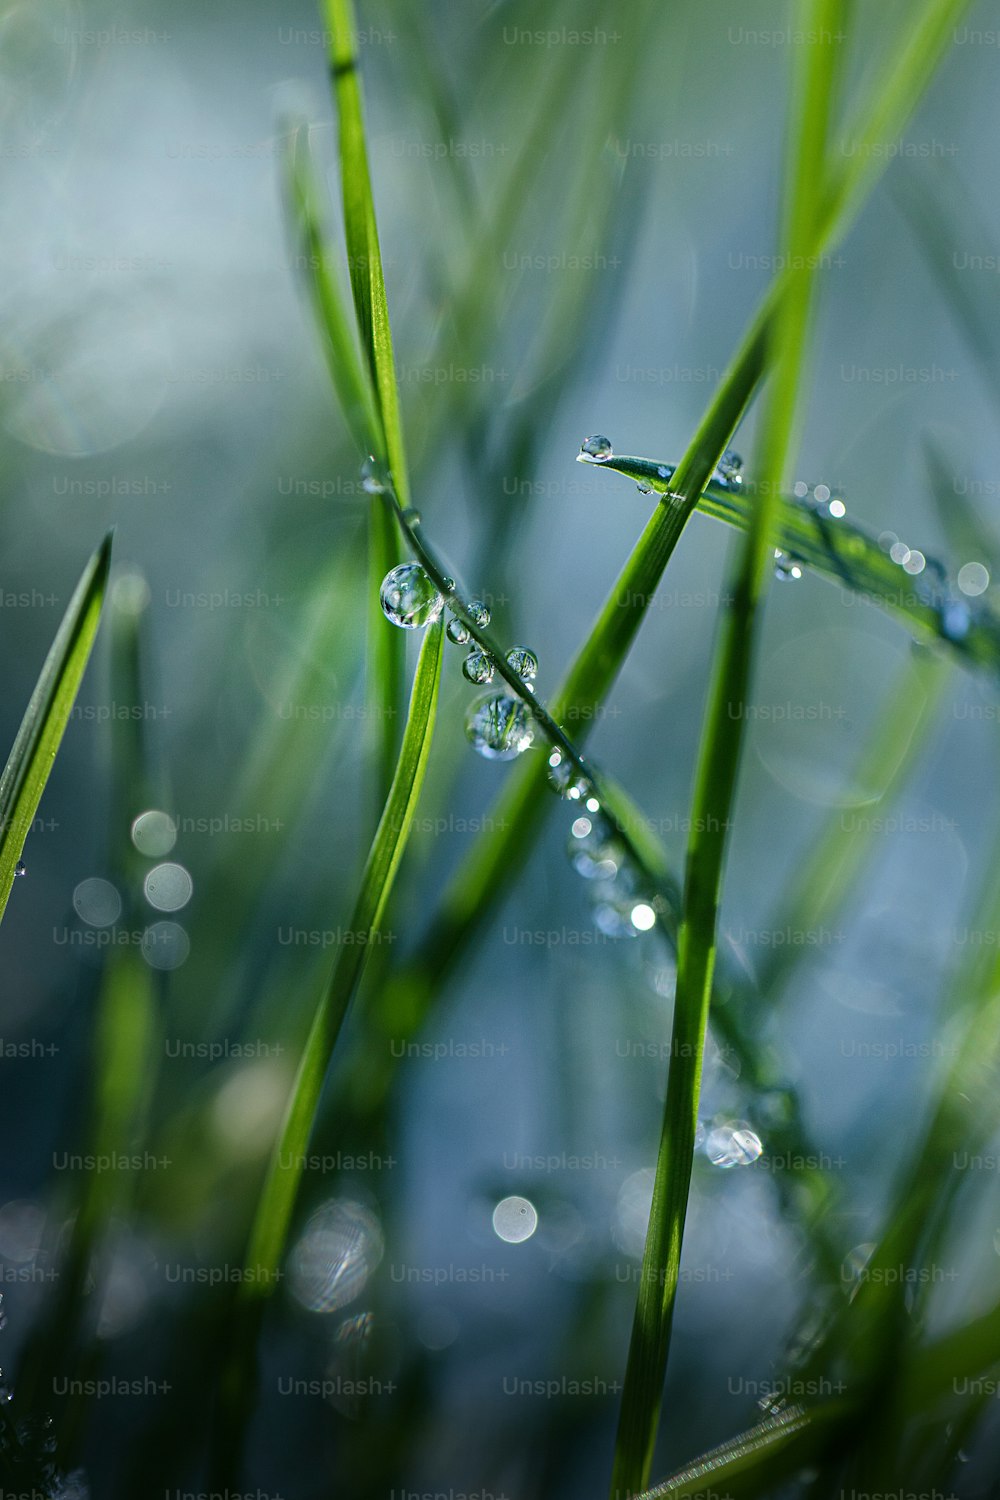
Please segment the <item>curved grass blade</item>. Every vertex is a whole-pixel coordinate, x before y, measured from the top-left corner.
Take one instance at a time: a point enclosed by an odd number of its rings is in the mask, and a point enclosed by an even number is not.
[[[253,1398],[256,1336],[263,1304],[275,1287],[293,1213],[307,1148],[329,1065],[347,1010],[364,973],[407,841],[426,770],[436,714],[444,636],[442,620],[428,627],[420,652],[396,772],[367,859],[349,927],[356,940],[342,946],[329,981],[318,1001],[254,1214],[245,1257],[246,1274],[239,1286],[223,1377],[223,1411],[219,1427],[217,1460],[221,1476],[233,1472]]]
[[[327,1069],[347,1008],[362,976],[374,936],[378,930],[407,839],[426,768],[435,720],[442,654],[443,628],[440,620],[428,629],[418,661],[396,774],[366,864],[349,927],[358,941],[343,946],[328,986],[317,1007],[288,1104],[279,1142],[274,1151],[248,1243],[247,1264],[273,1272],[280,1263],[302,1168],[281,1166],[284,1157],[299,1163],[304,1156]],[[243,1283],[249,1296],[266,1295],[272,1288],[271,1277]]]
[[[931,559],[917,577],[907,574],[880,545],[874,533],[856,521],[829,512],[829,506],[785,495],[778,497],[773,543],[796,562],[897,615],[923,638],[941,641],[970,668],[985,668],[1000,674],[1000,616],[981,600],[973,605],[947,582],[945,566]],[[759,485],[744,482],[736,491],[711,482],[697,501],[697,511],[746,531],[756,507]],[[638,457],[620,455],[600,460],[581,453],[579,461],[620,473],[643,487],[664,494],[671,505],[673,466]]]
[[[86,566],[68,606],[43,667],[0,780],[0,916],[2,920],[22,851],[64,732],[88,660],[100,618],[110,563],[112,536],[110,531]]]

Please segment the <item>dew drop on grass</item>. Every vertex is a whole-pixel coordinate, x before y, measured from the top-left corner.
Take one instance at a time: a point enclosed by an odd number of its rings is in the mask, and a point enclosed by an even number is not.
[[[532,715],[523,703],[502,693],[490,694],[478,698],[470,707],[465,724],[467,737],[475,750],[485,758],[492,760],[510,760],[529,748],[533,741],[535,729]]]
[[[742,469],[743,465],[742,457],[731,448],[724,453],[713,475],[713,481],[719,486],[730,491],[739,489],[743,481]]]
[[[495,665],[493,658],[487,653],[479,649],[473,649],[463,661],[462,667],[463,675],[471,682],[478,685],[485,685],[490,683],[494,677]]]
[[[454,617],[447,622],[446,633],[449,640],[455,644],[460,645],[466,644],[470,638],[470,630],[459,617]]]
[[[983,593],[989,585],[990,579],[989,573],[985,566],[978,562],[970,562],[963,565],[959,570],[957,576],[958,587],[966,596],[977,596]]]
[[[402,519],[407,526],[416,527],[422,525],[422,516],[419,510],[413,507],[408,507],[402,511]]]
[[[467,612],[477,627],[483,629],[489,626],[491,619],[491,613],[486,604],[478,600],[473,600],[467,606]]]
[[[585,802],[592,789],[586,777],[580,774],[572,759],[564,754],[561,748],[555,747],[548,756],[547,775],[548,784],[560,795],[571,802]]]
[[[597,434],[586,438],[581,446],[581,452],[590,458],[600,461],[605,461],[613,456],[612,444],[605,436]]]
[[[390,622],[405,629],[419,629],[435,621],[442,612],[443,598],[422,566],[416,563],[406,563],[393,568],[383,580],[380,592],[381,608]]]
[[[774,554],[774,571],[776,579],[783,581],[799,580],[802,576],[802,569],[794,559],[788,554],[777,548]]]
[[[386,476],[374,456],[369,456],[361,465],[361,479],[362,487],[368,494],[380,494],[386,491]]]
[[[713,1165],[725,1169],[752,1164],[762,1154],[763,1146],[761,1140],[745,1121],[734,1120],[714,1128],[706,1135],[704,1150]]]
[[[589,880],[611,881],[615,879],[624,862],[624,849],[602,817],[584,813],[573,820],[567,849],[571,863],[578,874]]]
[[[15,867],[14,873],[15,877],[22,877],[27,874],[27,870],[23,861],[18,860]]]
[[[536,677],[538,669],[538,659],[529,649],[522,647],[514,647],[507,653],[506,660],[511,669],[526,683],[532,682]]]

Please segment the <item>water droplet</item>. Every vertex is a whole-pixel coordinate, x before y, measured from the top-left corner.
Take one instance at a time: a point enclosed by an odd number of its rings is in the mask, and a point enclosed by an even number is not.
[[[498,1237],[508,1243],[522,1243],[533,1235],[538,1225],[538,1214],[533,1204],[526,1198],[516,1195],[512,1195],[501,1200],[497,1203],[492,1216],[493,1228]]]
[[[613,456],[612,444],[604,435],[594,435],[585,439],[581,447],[581,453],[592,459],[599,461],[605,461]]]
[[[547,777],[550,786],[562,796],[572,802],[584,801],[591,790],[590,782],[581,774],[571,758],[565,755],[561,748],[555,747],[549,755]]]
[[[422,523],[422,516],[419,510],[413,507],[407,507],[402,511],[401,516],[404,523],[411,527],[419,527]]]
[[[609,881],[616,877],[624,862],[625,850],[603,817],[585,814],[578,817],[572,822],[568,847],[568,853],[574,869],[586,879]]]
[[[187,869],[178,863],[165,862],[155,866],[146,876],[144,884],[144,893],[149,903],[158,910],[171,912],[179,910],[187,904],[193,892],[193,880]]]
[[[387,487],[387,476],[374,457],[370,455],[361,465],[361,476],[362,488],[369,494],[383,494]]]
[[[959,570],[957,576],[958,587],[965,594],[969,596],[976,596],[982,594],[989,585],[990,577],[988,570],[979,562],[970,562],[963,565]]]
[[[470,630],[459,617],[454,617],[447,622],[446,633],[449,640],[458,645],[465,645],[470,640]]]
[[[467,606],[467,611],[477,628],[485,629],[491,623],[491,612],[483,601],[473,600]]]
[[[478,685],[485,685],[490,683],[494,677],[495,664],[493,658],[487,653],[478,649],[473,649],[463,661],[462,668],[464,676],[471,682]]]
[[[837,496],[830,499],[827,509],[830,516],[835,519],[842,519],[846,514],[846,505],[843,499]]]
[[[819,484],[814,487],[813,494],[816,501],[820,504],[825,504],[831,498],[831,490],[826,484]]]
[[[16,864],[14,873],[16,877],[24,877],[27,873],[26,866],[22,860],[18,860]]]
[[[898,565],[904,565],[911,551],[908,546],[901,541],[897,540],[890,544],[888,549],[891,560]]]
[[[762,1153],[763,1147],[760,1137],[743,1121],[730,1121],[709,1131],[705,1141],[704,1151],[714,1165],[724,1169],[752,1164]]]
[[[502,694],[486,694],[474,702],[466,717],[466,734],[474,748],[487,759],[510,760],[529,748],[533,741],[535,730],[532,714],[521,701]]]
[[[803,499],[808,495],[809,487],[806,481],[796,481],[793,487],[793,493],[796,498]]]
[[[538,659],[529,649],[521,647],[514,647],[507,653],[506,660],[511,669],[525,682],[530,683],[535,679],[538,669]]]
[[[713,483],[727,490],[737,490],[742,486],[743,478],[742,473],[743,461],[741,456],[733,450],[727,449],[720,460],[712,477]]]
[[[382,610],[390,622],[405,629],[418,629],[431,623],[439,617],[443,607],[443,598],[421,565],[414,563],[406,563],[393,568],[384,579],[379,593]]]
[[[176,841],[177,831],[175,822],[166,812],[159,810],[149,810],[139,815],[132,824],[131,835],[133,843],[139,852],[151,858],[162,858],[171,851]]]
[[[802,579],[802,569],[790,555],[779,549],[775,549],[774,558],[774,571],[776,579],[783,581]]]
[[[382,1228],[376,1216],[362,1204],[348,1200],[334,1200],[312,1215],[292,1254],[290,1267],[292,1291],[299,1303],[310,1311],[323,1314],[332,1312],[348,1304],[361,1293],[382,1258],[384,1247]]]
[[[637,482],[637,489],[640,494],[646,495],[653,492],[653,485],[643,482]]]
[[[968,635],[972,619],[971,612],[966,604],[961,601],[948,601],[941,607],[941,630],[946,639],[955,642],[961,641]]]
[[[611,889],[606,891],[598,890],[592,913],[595,925],[604,935],[613,939],[628,938],[635,938],[640,932],[633,919],[633,912],[636,904],[634,897],[620,896]]]
[[[904,571],[911,575],[916,576],[923,572],[926,565],[926,559],[924,554],[918,550],[910,550],[902,564]]]
[[[442,587],[445,592],[450,593],[454,592],[456,586],[454,578],[446,575],[442,577]]]

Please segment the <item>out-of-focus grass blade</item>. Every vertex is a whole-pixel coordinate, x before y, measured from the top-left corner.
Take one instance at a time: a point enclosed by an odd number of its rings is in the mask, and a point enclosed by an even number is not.
[[[354,333],[342,300],[334,257],[328,247],[321,207],[322,201],[309,152],[308,130],[294,124],[286,135],[283,159],[286,200],[290,231],[300,250],[316,320],[321,332],[329,373],[348,427],[362,456],[384,452],[384,435],[367,364],[362,364],[356,345]]]
[[[759,466],[760,482],[728,606],[722,618],[696,771],[678,951],[677,982],[664,1117],[623,1391],[611,1488],[612,1500],[648,1484],[658,1426],[678,1283],[698,1118],[702,1066],[718,945],[718,922],[731,822],[762,603],[770,580],[776,498],[794,448],[806,351],[813,277],[808,249],[813,237],[834,98],[836,49],[822,39],[841,32],[841,0],[803,0],[800,10],[805,35],[814,39],[801,49],[801,61],[793,72],[780,249],[797,271],[778,312],[772,350],[774,364],[762,421]]]
[[[956,481],[956,466],[948,461],[944,448],[938,440],[929,436],[924,439],[924,456],[930,481],[930,494],[953,555],[964,562],[975,561],[988,566],[988,573],[996,574],[1000,554],[997,536],[990,533],[967,496],[958,492]]]
[[[68,721],[97,631],[107,580],[113,538],[110,532],[86,565],[49,652],[0,780],[0,920],[4,913],[23,848]]]

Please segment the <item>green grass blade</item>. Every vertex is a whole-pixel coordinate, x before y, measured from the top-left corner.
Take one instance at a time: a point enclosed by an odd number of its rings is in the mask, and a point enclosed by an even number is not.
[[[440,621],[428,629],[417,666],[397,768],[381,820],[372,844],[349,926],[358,941],[343,946],[328,985],[317,1007],[250,1232],[246,1264],[269,1273],[243,1284],[249,1296],[265,1295],[273,1289],[273,1276],[283,1252],[301,1174],[299,1163],[304,1157],[328,1066],[347,1008],[361,978],[401,860],[426,769],[435,718],[442,656],[443,626]]]
[[[0,779],[0,920],[4,913],[23,848],[65,730],[94,641],[106,589],[112,542],[111,532],[90,559],[73,594],[49,652]]]
[[[745,706],[751,680],[761,603],[770,579],[776,498],[793,450],[813,278],[808,253],[815,221],[833,99],[835,49],[815,40],[802,48],[802,62],[796,73],[785,190],[785,223],[780,243],[789,265],[798,267],[779,312],[774,348],[775,366],[763,419],[759,467],[761,479],[728,610],[723,618],[696,775],[678,952],[677,984],[666,1104],[623,1393],[611,1487],[612,1500],[648,1484],[658,1424],[678,1281],[698,1117],[702,1065],[716,959],[719,911],[745,718],[742,710],[734,719],[732,705]],[[806,35],[828,36],[840,30],[841,0],[805,0],[801,13]]]
[[[347,425],[361,454],[384,453],[385,441],[368,367],[359,357],[352,325],[341,296],[334,258],[328,246],[321,208],[322,198],[309,154],[307,130],[293,125],[286,136],[283,158],[286,213],[290,232],[306,276],[315,318],[323,337],[323,345],[330,376]]]
[[[409,506],[409,489],[391,335],[364,126],[354,11],[351,0],[324,0],[324,13],[330,37],[329,62],[339,125],[342,193],[350,278],[362,343],[376,393],[385,447],[378,455],[387,463],[403,507]]]
[[[891,559],[870,530],[857,521],[832,517],[826,508],[786,494],[777,497],[773,542],[803,567],[858,594],[896,616],[923,639],[940,641],[971,669],[981,667],[1000,674],[1000,616],[983,600],[972,605],[948,582],[944,566],[931,559],[922,576],[912,577]],[[761,484],[750,482],[733,491],[711,482],[697,501],[698,512],[744,530],[749,526]],[[668,497],[670,505],[674,470],[671,465],[635,456],[615,456],[599,461],[580,454],[580,461],[612,470]]]

